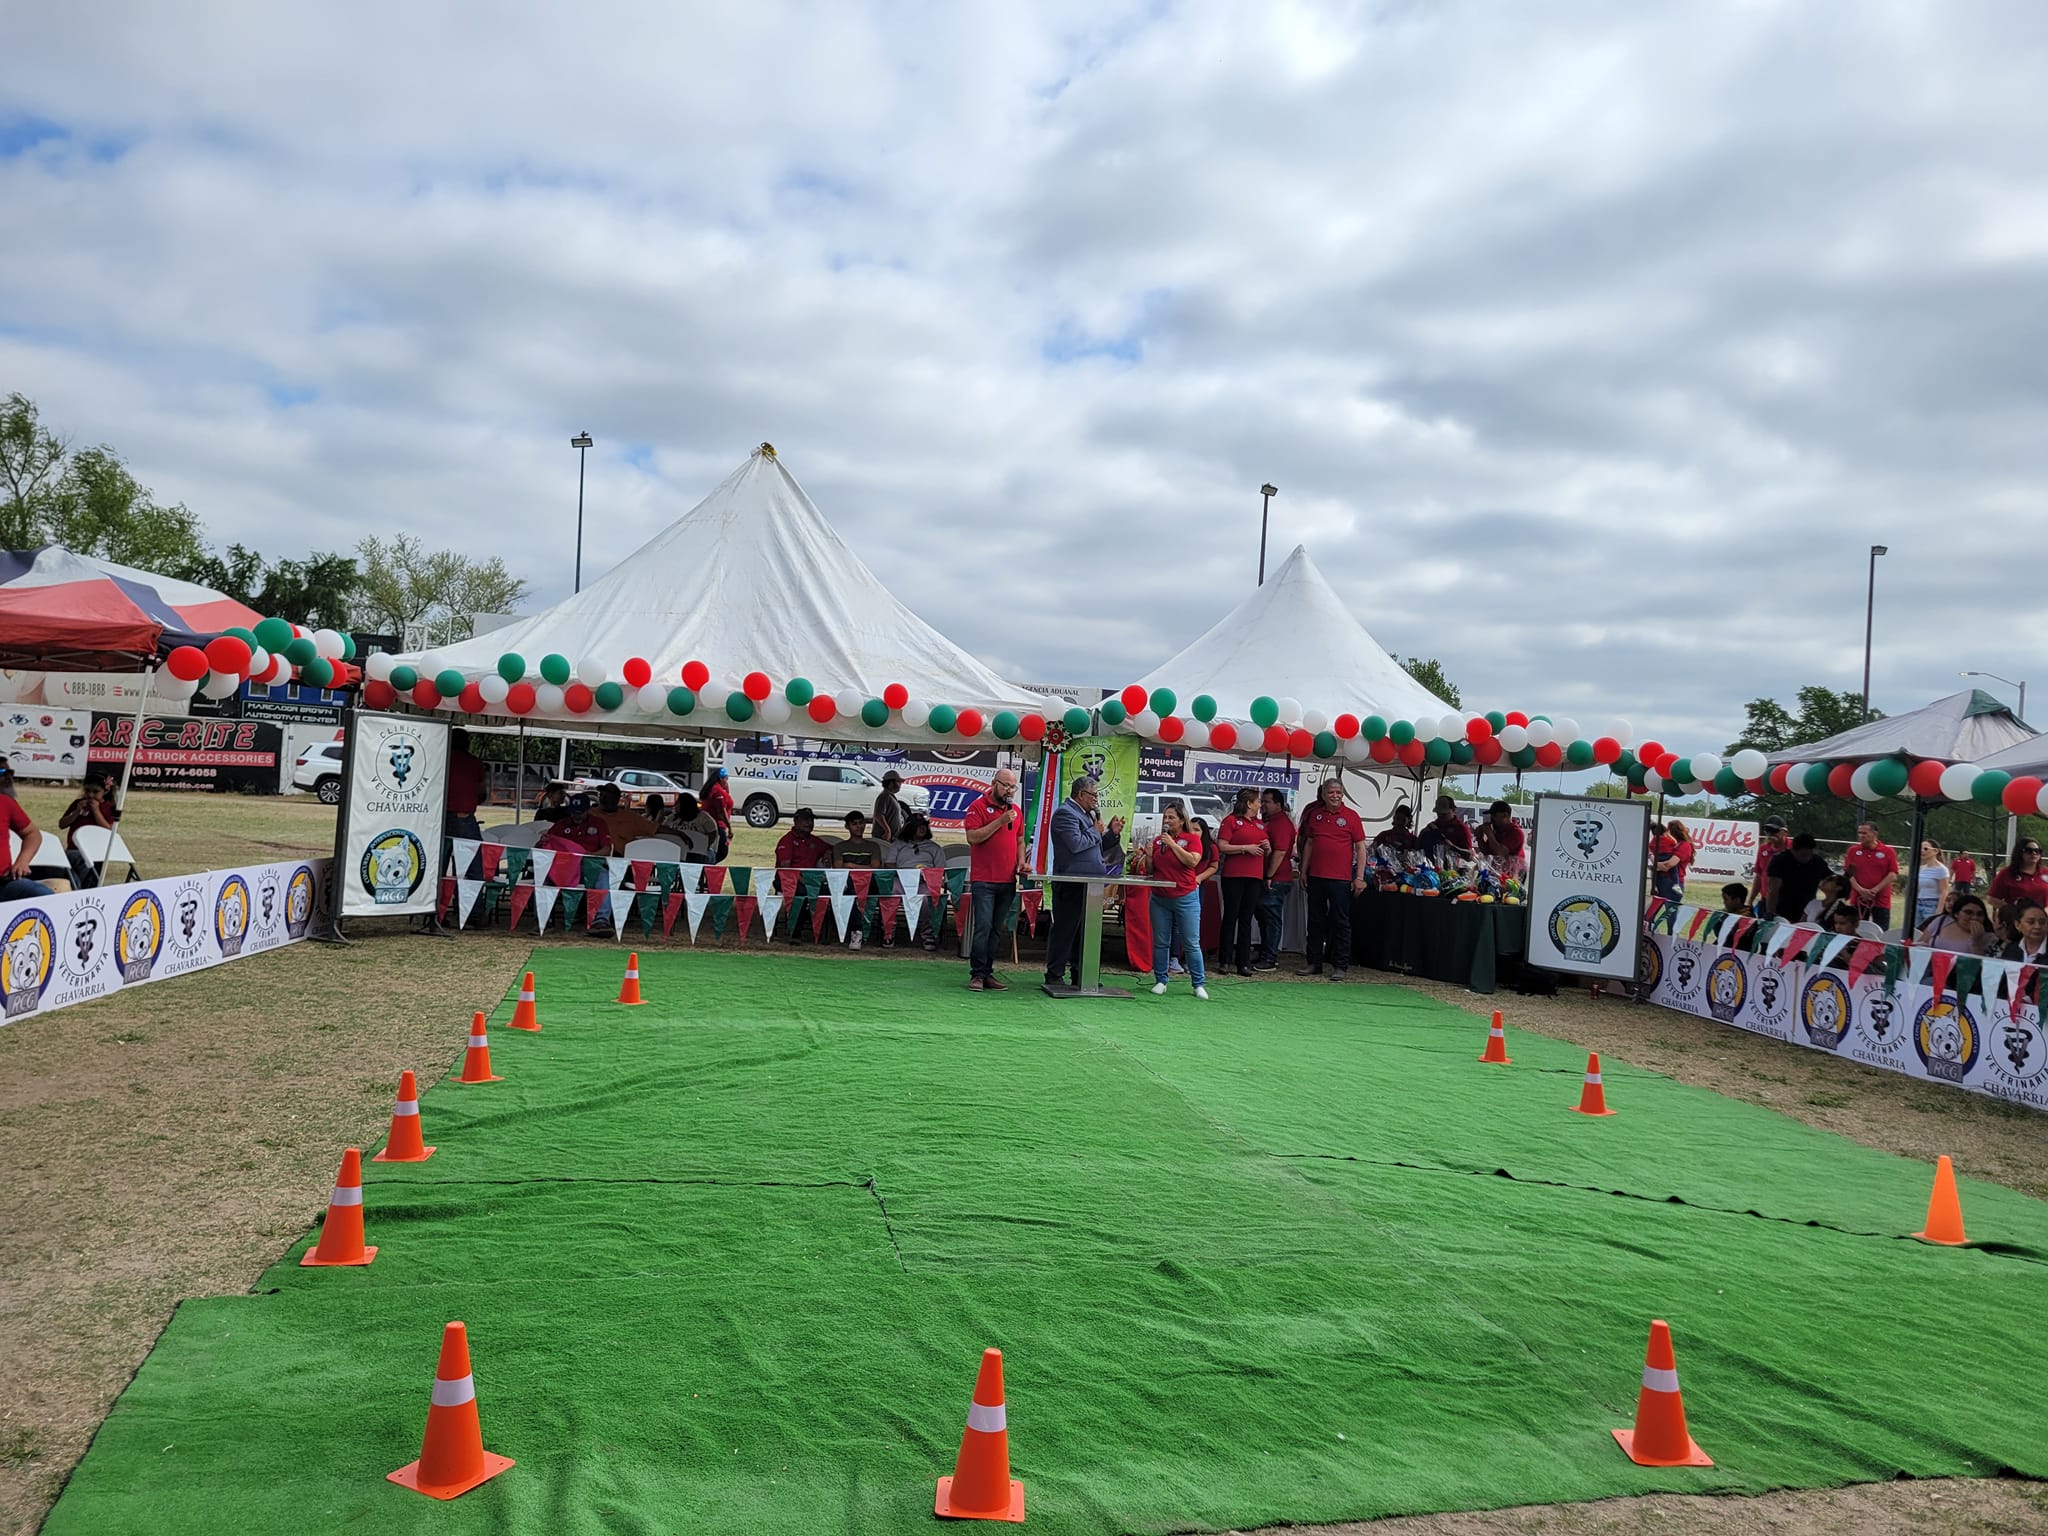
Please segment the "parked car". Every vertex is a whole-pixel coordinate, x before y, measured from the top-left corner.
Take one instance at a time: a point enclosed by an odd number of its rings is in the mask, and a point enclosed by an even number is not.
[[[338,805],[341,799],[343,759],[343,743],[339,741],[318,742],[302,751],[295,763],[292,780],[295,788],[312,790],[323,805]]]
[[[780,758],[744,762],[736,769],[729,767],[728,790],[747,825],[764,830],[799,809],[812,810],[820,821],[836,821],[851,811],[870,813],[882,787],[880,777],[865,766],[849,762]],[[930,794],[923,786],[904,783],[898,794],[906,810],[929,814]]]
[[[618,785],[622,802],[631,807],[643,807],[649,795],[661,795],[666,803],[672,804],[678,794],[694,792],[681,774],[643,768],[614,769],[610,774],[591,777],[580,776],[568,782],[567,787],[573,792],[595,794],[608,783]]]
[[[1224,817],[1229,814],[1229,808],[1221,798],[1210,794],[1182,791],[1166,791],[1158,793],[1142,792],[1136,795],[1129,842],[1133,844],[1157,837],[1162,825],[1161,801],[1177,800],[1182,803],[1189,817],[1203,817],[1208,823],[1212,836],[1219,830]]]

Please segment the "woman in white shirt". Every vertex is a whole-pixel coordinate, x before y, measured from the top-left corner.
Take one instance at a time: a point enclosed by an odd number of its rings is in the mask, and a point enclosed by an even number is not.
[[[1945,911],[1950,891],[1949,872],[1940,848],[1931,840],[1923,841],[1915,906],[1915,928],[1925,927],[1938,913]]]
[[[945,854],[933,838],[930,822],[923,813],[911,813],[901,838],[887,845],[888,862],[894,868],[909,872],[899,882],[906,885],[912,880],[921,881],[925,878],[919,871],[928,868],[944,869],[948,863]],[[935,950],[937,942],[937,923],[941,904],[936,899],[927,899],[922,917],[923,949]],[[884,947],[894,944],[893,930],[883,938]]]
[[[1957,899],[1953,913],[1939,914],[1923,929],[1922,940],[1932,948],[1969,955],[1983,956],[1994,952],[1996,945],[1985,902],[1977,896],[1965,894]]]

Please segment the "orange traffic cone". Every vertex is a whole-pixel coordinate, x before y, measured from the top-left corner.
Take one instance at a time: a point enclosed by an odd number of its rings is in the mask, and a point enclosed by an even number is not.
[[[1933,1188],[1923,1230],[1911,1235],[1931,1243],[1953,1246],[1964,1245],[1967,1240],[1950,1156],[1939,1156]]]
[[[1689,1436],[1668,1325],[1663,1320],[1652,1321],[1634,1428],[1611,1431],[1631,1461],[1644,1466],[1712,1466],[1712,1461]]]
[[[360,1157],[359,1149],[351,1147],[345,1151],[317,1246],[302,1256],[301,1267],[348,1266],[367,1266],[374,1258],[378,1248],[364,1246]]]
[[[477,1083],[503,1080],[492,1072],[487,1040],[484,1013],[479,1011],[474,1014],[462,1071],[458,1081],[464,1083]]]
[[[938,1479],[935,1512],[940,1517],[1023,1523],[1025,1516],[1023,1483],[1010,1480],[1001,1352],[991,1347],[984,1351],[953,1476]]]
[[[388,1480],[437,1499],[451,1500],[515,1465],[514,1460],[483,1449],[464,1322],[452,1321],[445,1325],[439,1361],[431,1396],[421,1456],[416,1461],[386,1475]]]
[[[628,964],[617,1001],[620,1005],[637,1006],[644,1002],[640,989],[638,957],[637,952],[631,952]]]
[[[370,1160],[376,1162],[421,1162],[430,1157],[436,1149],[423,1144],[415,1078],[411,1070],[402,1072],[386,1146]]]
[[[1581,1099],[1578,1105],[1572,1108],[1571,1112],[1592,1116],[1608,1116],[1614,1113],[1606,1107],[1601,1069],[1597,1052],[1590,1053],[1583,1083]]]
[[[525,972],[521,993],[508,1027],[538,1032],[542,1028],[537,1012],[533,973]]]
[[[1505,1040],[1501,1012],[1493,1011],[1488,1041],[1484,1052],[1478,1060],[1483,1063],[1509,1064],[1511,1060],[1506,1053]]]

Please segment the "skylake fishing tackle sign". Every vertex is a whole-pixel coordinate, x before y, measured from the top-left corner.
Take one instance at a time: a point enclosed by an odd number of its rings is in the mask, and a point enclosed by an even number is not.
[[[1527,897],[1529,911],[1528,962],[1543,969],[1628,982],[1636,978],[1639,957],[1637,936],[1642,932],[1648,850],[1649,805],[1639,802],[1548,794],[1537,797],[1534,829],[1528,840],[1530,875]]]
[[[357,711],[350,726],[344,824],[336,872],[341,888],[340,916],[388,916],[434,912],[442,863],[449,728],[438,720]]]

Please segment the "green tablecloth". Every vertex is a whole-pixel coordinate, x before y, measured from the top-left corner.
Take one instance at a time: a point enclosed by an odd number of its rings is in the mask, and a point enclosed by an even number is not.
[[[1354,962],[1374,969],[1407,973],[1463,985],[1477,993],[1495,992],[1498,959],[1522,955],[1526,950],[1527,907],[1459,901],[1369,890],[1354,896],[1352,917]]]

